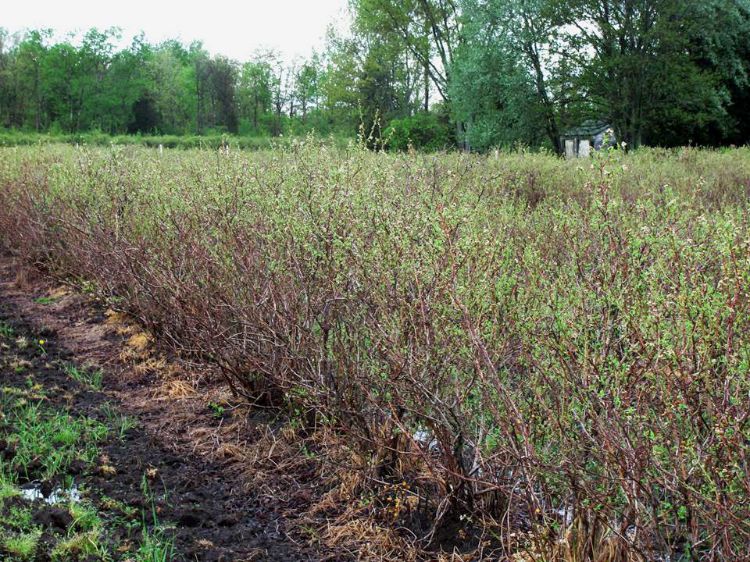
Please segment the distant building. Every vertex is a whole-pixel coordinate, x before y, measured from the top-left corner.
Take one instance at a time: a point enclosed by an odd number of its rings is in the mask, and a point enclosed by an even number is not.
[[[590,156],[592,150],[598,151],[605,146],[616,146],[616,139],[611,125],[605,121],[587,120],[582,123],[579,127],[572,128],[564,132],[561,137],[562,145],[564,146],[566,158],[580,158]]]

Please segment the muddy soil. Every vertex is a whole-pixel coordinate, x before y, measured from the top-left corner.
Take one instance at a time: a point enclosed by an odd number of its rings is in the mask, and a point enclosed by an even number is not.
[[[29,366],[23,373],[7,367],[0,372],[1,386],[24,388],[28,385],[28,372],[34,372],[34,382],[44,388],[52,406],[78,416],[84,416],[107,423],[113,407],[136,421],[136,426],[121,437],[113,434],[101,447],[102,458],[91,466],[70,465],[72,474],[96,504],[112,499],[141,513],[155,509],[161,522],[172,528],[177,560],[222,561],[340,559],[335,554],[318,552],[290,537],[283,513],[264,496],[249,493],[238,482],[230,464],[211,461],[197,445],[191,450],[188,426],[170,424],[171,404],[146,399],[149,384],[153,383],[147,370],[135,375],[116,360],[117,338],[101,328],[104,310],[75,299],[58,308],[40,305],[50,288],[50,281],[40,279],[19,289],[15,261],[4,255],[0,260],[0,320],[30,338],[44,338],[45,355],[29,351],[20,357]],[[72,379],[63,369],[64,364],[103,364],[106,371],[100,392]],[[63,521],[40,501],[37,517],[48,526],[65,525]],[[199,412],[197,424],[217,424],[211,412]],[[143,484],[147,481],[154,499],[151,506],[144,500]],[[32,466],[20,479],[32,480],[37,477]],[[119,539],[126,541],[132,539],[124,528]],[[128,404],[122,398],[133,395],[135,404]],[[115,470],[101,470],[103,463]]]

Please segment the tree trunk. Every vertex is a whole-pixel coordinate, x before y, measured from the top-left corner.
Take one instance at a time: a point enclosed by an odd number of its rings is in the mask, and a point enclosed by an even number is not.
[[[427,112],[429,111],[429,100],[430,94],[429,90],[430,84],[429,67],[425,64],[424,71],[424,111]]]
[[[456,140],[459,146],[463,151],[467,152],[471,152],[470,142],[466,136],[468,125],[458,121],[456,123]]]
[[[529,42],[526,46],[526,52],[530,59],[535,72],[535,83],[538,99],[544,111],[545,130],[554,148],[555,152],[559,155],[563,153],[563,149],[561,141],[559,128],[555,114],[554,105],[549,96],[540,59],[536,47]]]

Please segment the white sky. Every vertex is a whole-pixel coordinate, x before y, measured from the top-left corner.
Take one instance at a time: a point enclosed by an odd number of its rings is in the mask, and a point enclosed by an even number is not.
[[[0,25],[12,33],[27,29],[52,28],[60,35],[96,27],[101,30],[115,26],[121,28],[125,45],[135,35],[144,30],[148,41],[157,42],[174,37],[184,41],[201,40],[210,53],[224,55],[240,61],[249,60],[253,52],[260,48],[276,48],[287,58],[309,55],[313,48],[322,49],[327,26],[332,23],[348,22],[346,12],[347,0],[120,0],[0,0]]]

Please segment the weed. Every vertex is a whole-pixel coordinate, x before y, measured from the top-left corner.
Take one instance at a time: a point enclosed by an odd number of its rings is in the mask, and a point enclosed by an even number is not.
[[[16,374],[20,374],[26,371],[29,367],[29,365],[25,362],[17,362],[13,367],[14,371]]]
[[[225,414],[225,408],[219,404],[212,402],[208,404],[209,411],[210,410],[213,417],[217,419],[222,419]]]
[[[144,527],[142,534],[142,542],[136,554],[137,562],[171,562],[174,558],[175,551],[173,539],[168,536],[164,530],[158,528],[150,530]]]
[[[174,553],[174,543],[172,538],[168,536],[166,530],[159,522],[156,505],[156,497],[149,482],[148,476],[145,472],[141,480],[141,490],[145,499],[151,506],[150,517],[150,521],[147,521],[145,510],[142,515],[142,540],[141,545],[137,553],[137,560],[140,562],[164,562],[172,560]]]
[[[8,339],[13,339],[15,334],[14,329],[9,325],[4,322],[0,321],[0,337]]]
[[[90,464],[99,459],[101,470],[108,468],[114,472],[106,455],[101,454],[98,447],[110,434],[123,439],[136,422],[122,415],[108,402],[101,409],[105,424],[88,417],[72,415],[45,397],[45,389],[30,375],[17,386],[5,386],[0,389],[0,559],[24,561],[40,558],[57,562],[90,559],[112,561],[124,557],[141,561],[167,561],[175,558],[174,544],[165,527],[157,518],[156,499],[147,478],[155,479],[158,473],[154,470],[144,473],[143,492],[152,509],[149,518],[144,512],[139,520],[137,508],[104,496],[99,502],[90,498],[91,490],[77,488],[68,470],[75,460]],[[41,496],[45,484],[55,486],[53,493],[44,499],[54,507],[55,526],[46,528],[43,543],[37,516],[48,509]],[[88,386],[98,386],[98,375],[68,365],[64,367],[67,375]],[[117,544],[123,531],[126,536],[142,535],[140,545],[134,546],[128,541]],[[18,486],[19,478],[37,485],[29,494]]]
[[[17,447],[11,465],[14,469],[26,471],[25,477],[51,479],[57,475],[63,473],[74,459],[80,459],[91,463],[97,454],[96,444],[105,439],[108,433],[108,427],[88,418],[74,418],[66,414],[47,409],[41,401],[32,402],[18,401],[10,409],[10,419],[14,432],[13,439]],[[26,467],[36,465],[40,466],[33,475],[28,473]]]
[[[123,441],[126,437],[128,432],[136,427],[138,422],[134,419],[123,414],[114,406],[111,403],[107,402],[100,407],[100,410],[106,418],[108,427],[117,435],[120,441]]]
[[[41,529],[38,529],[25,533],[13,535],[8,535],[0,538],[5,551],[16,559],[23,561],[32,559],[36,552],[39,539],[42,533]]]
[[[75,502],[70,504],[69,509],[70,513],[73,518],[73,527],[82,532],[88,532],[101,527],[102,525],[102,521],[96,508],[83,502]]]
[[[16,485],[11,482],[0,477],[0,506],[5,499],[16,497],[20,495],[20,490]]]
[[[95,390],[101,390],[103,379],[103,371],[100,369],[92,369],[80,368],[72,364],[66,364],[63,369],[66,374],[71,378],[76,381]]]
[[[86,532],[76,533],[66,539],[59,542],[51,552],[51,557],[54,562],[64,562],[70,560],[86,559],[88,557],[92,557],[96,559],[105,560],[109,558],[108,550],[102,541],[101,530],[97,528]]]

